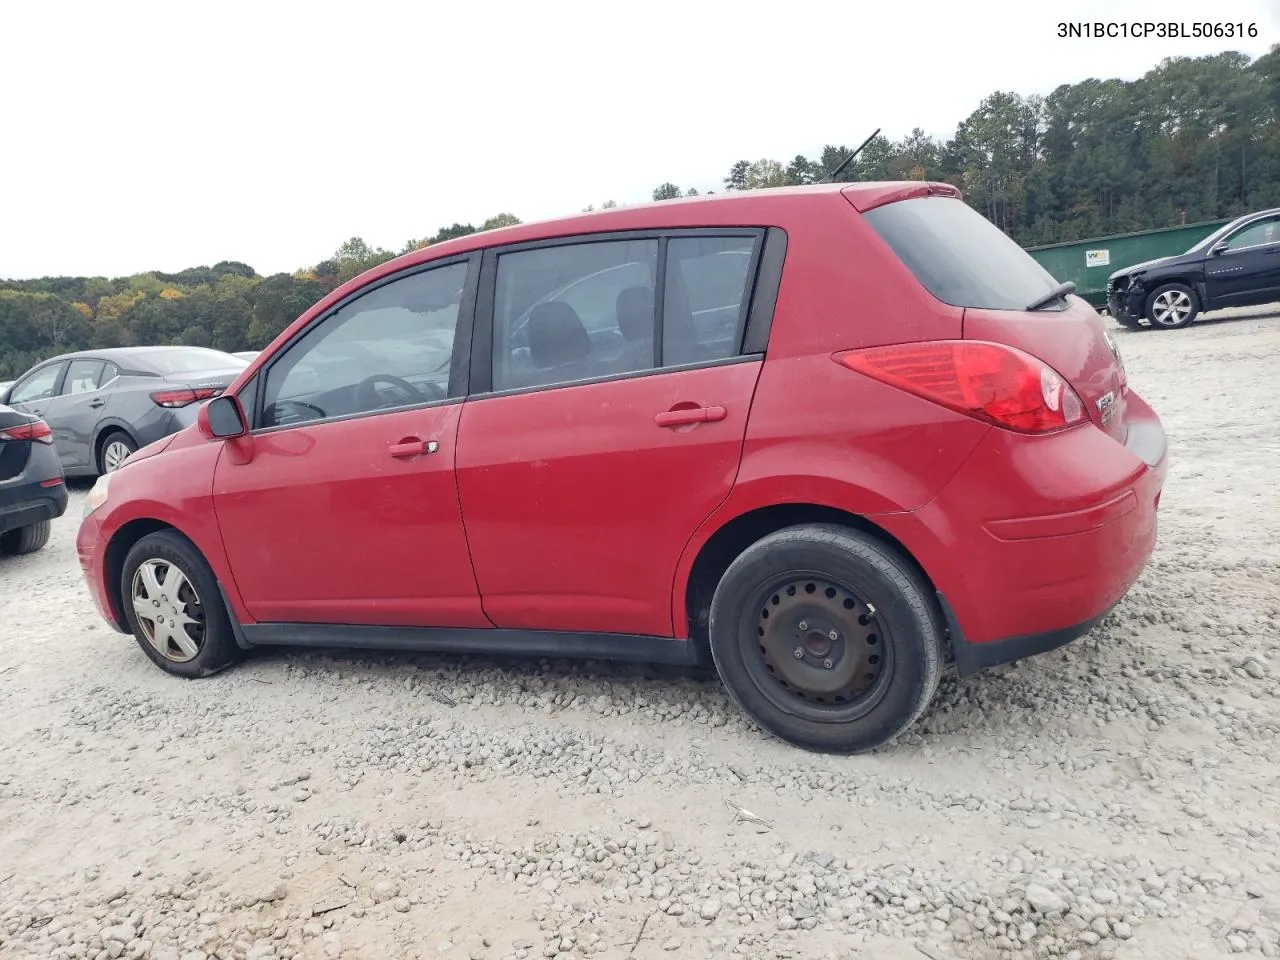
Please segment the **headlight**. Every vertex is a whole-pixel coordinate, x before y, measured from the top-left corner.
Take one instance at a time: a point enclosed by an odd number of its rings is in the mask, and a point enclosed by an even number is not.
[[[107,502],[110,481],[113,474],[107,473],[100,476],[90,491],[86,501],[83,516],[87,516]]]

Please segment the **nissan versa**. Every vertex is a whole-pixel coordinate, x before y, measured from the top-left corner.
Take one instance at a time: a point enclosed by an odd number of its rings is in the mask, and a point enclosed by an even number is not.
[[[1058,647],[1085,633],[1129,590],[1153,551],[1166,458],[1166,437],[1154,411],[1127,385],[1123,362],[1095,312],[943,184],[911,182],[797,187],[666,202],[475,234],[405,255],[344,284],[294,322],[182,431],[141,449],[92,488],[78,537],[78,556],[101,614],[168,673],[205,677],[254,647],[284,644],[572,656],[713,664],[743,710],[779,738],[813,749],[852,753],[878,746],[908,728],[928,705],[946,663],[963,674]]]

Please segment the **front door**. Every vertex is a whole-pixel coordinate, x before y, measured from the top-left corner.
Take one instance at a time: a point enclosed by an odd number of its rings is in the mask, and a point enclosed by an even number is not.
[[[35,369],[16,382],[10,389],[7,405],[32,415],[44,418],[48,412],[53,398],[57,395],[67,364],[66,360],[48,363]]]
[[[1205,269],[1207,290],[1210,302],[1214,307],[1239,306],[1271,302],[1280,298],[1280,215],[1257,220],[1226,239],[1227,250],[1207,260]]]
[[[254,429],[248,437],[226,443],[215,470],[214,504],[236,585],[249,613],[260,622],[297,622],[394,626],[490,627],[481,608],[462,523],[453,463],[463,387],[460,376],[450,376],[455,346],[462,351],[470,338],[456,336],[460,322],[468,328],[475,258],[413,271],[354,295],[278,350],[240,395]]]
[[[729,494],[736,476],[760,359],[738,356],[757,234],[743,230],[736,235],[650,237],[546,246],[495,255],[485,274],[493,277],[492,353],[472,362],[480,381],[489,365],[489,395],[475,394],[464,407],[459,435],[458,474],[464,516],[485,612],[498,627],[672,636],[672,580],[682,551],[697,528]],[[703,322],[709,307],[732,313],[731,322]],[[723,290],[692,282],[713,270]],[[573,277],[591,285],[592,297],[580,296]],[[618,288],[604,291],[599,278],[613,276]],[[661,323],[655,310],[655,289],[662,298]]]

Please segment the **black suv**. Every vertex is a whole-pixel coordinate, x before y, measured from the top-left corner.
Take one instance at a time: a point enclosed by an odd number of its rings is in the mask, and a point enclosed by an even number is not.
[[[1245,215],[1225,225],[1182,254],[1145,262],[1114,272],[1107,281],[1108,311],[1121,324],[1136,329],[1144,317],[1153,327],[1174,329],[1189,325],[1201,311],[1280,302],[1280,208]]]

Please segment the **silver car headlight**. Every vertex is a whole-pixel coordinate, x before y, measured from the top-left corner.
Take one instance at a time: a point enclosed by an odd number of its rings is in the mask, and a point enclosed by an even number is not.
[[[107,502],[110,481],[114,473],[106,473],[99,476],[86,498],[83,516],[86,517]]]

